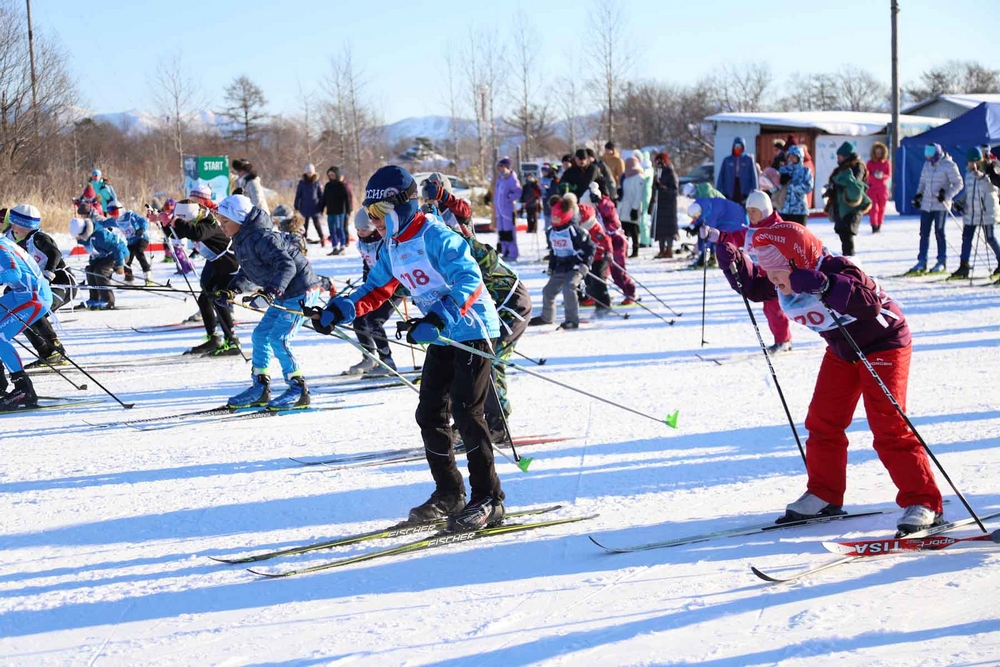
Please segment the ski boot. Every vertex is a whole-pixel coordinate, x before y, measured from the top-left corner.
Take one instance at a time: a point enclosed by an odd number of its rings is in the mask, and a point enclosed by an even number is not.
[[[553,322],[545,320],[542,316],[535,316],[530,319],[527,326],[532,326],[549,325],[553,323]]]
[[[113,305],[108,302],[104,301],[99,301],[89,300],[85,302],[85,307],[89,310],[93,311],[110,310],[114,309]]]
[[[37,407],[38,403],[38,398],[30,379],[26,373],[22,370],[11,374],[11,380],[13,383],[13,388],[11,392],[4,394],[0,402],[0,412],[7,411],[13,411],[20,408],[31,407]]]
[[[933,274],[944,273],[946,270],[946,264],[942,261],[938,261],[931,269],[928,273]]]
[[[345,376],[358,376],[363,375],[379,366],[373,359],[365,355],[360,362],[352,366],[341,374]]]
[[[228,400],[227,406],[232,409],[259,407],[263,407],[267,406],[270,398],[270,379],[268,375],[264,374],[258,374],[253,376],[253,384],[246,390]]]
[[[408,518],[408,523],[428,523],[446,519],[451,515],[463,510],[466,505],[466,497],[463,489],[452,494],[440,494],[436,489],[427,501],[420,505],[411,509]]]
[[[566,321],[561,323],[558,328],[562,330],[575,330],[579,329],[579,323],[574,321]]]
[[[280,411],[307,408],[310,403],[310,396],[304,376],[296,375],[288,379],[288,386],[284,392],[279,396],[271,400],[267,404],[268,410],[275,411]]]
[[[579,307],[592,307],[596,305],[596,300],[589,296],[579,299]]]
[[[504,521],[505,509],[502,501],[490,496],[485,496],[479,499],[474,499],[470,502],[460,511],[449,518],[449,532],[468,532],[499,525]]]
[[[926,266],[926,262],[919,262],[911,268],[905,273],[903,275],[908,277],[911,276],[919,276],[923,275],[927,273]]]
[[[242,356],[241,344],[239,338],[234,335],[227,339],[215,350],[210,353],[210,356],[216,357],[235,356]]]
[[[793,350],[791,340],[779,343],[777,342],[772,345],[767,347],[768,354],[772,356],[779,354],[790,352]]]
[[[185,355],[201,355],[214,353],[222,344],[222,340],[220,335],[216,333],[206,337],[206,340],[202,343],[191,348],[183,353]]]
[[[970,269],[968,262],[961,262],[959,268],[948,277],[948,280],[958,280],[969,279]]]
[[[846,514],[841,506],[828,503],[822,499],[806,491],[797,501],[786,506],[786,513],[774,522],[778,524],[804,520],[824,516],[830,516]]]
[[[34,361],[25,365],[23,369],[30,370],[68,365],[65,357],[63,348],[59,345],[50,352],[44,356],[40,356]]]
[[[897,523],[897,537],[924,530],[943,523],[943,513],[938,513],[924,506],[918,505],[911,505],[906,508],[902,516]]]
[[[380,360],[384,365],[377,364],[373,369],[364,373],[365,376],[372,377],[386,377],[393,374],[385,367],[391,368],[393,370],[397,370],[394,360],[390,357],[388,357]]]
[[[631,306],[636,303],[636,299],[627,296],[618,304],[623,307]]]

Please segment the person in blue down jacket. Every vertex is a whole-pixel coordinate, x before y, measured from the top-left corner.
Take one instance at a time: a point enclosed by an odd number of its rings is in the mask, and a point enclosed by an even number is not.
[[[727,199],[743,205],[750,193],[758,188],[758,179],[757,168],[753,156],[746,153],[746,143],[742,137],[735,137],[733,144],[731,154],[724,159],[720,168],[717,179],[716,187]]]
[[[152,273],[150,263],[144,252],[149,247],[148,220],[135,212],[125,209],[118,201],[112,201],[107,206],[108,218],[104,220],[106,225],[115,224],[120,231],[125,236],[129,254],[125,267],[125,279],[128,283],[133,281],[133,275],[131,267],[133,260],[137,258],[144,273],[144,279],[147,285],[152,284]]]
[[[88,252],[90,259],[85,270],[87,282],[92,288],[89,293],[89,298],[83,305],[89,310],[109,310],[115,308],[115,294],[111,286],[111,278],[112,272],[119,275],[124,275],[124,264],[129,252],[123,236],[116,228],[112,229],[95,222],[92,218],[73,218],[70,222],[70,233]]]
[[[809,212],[807,197],[814,187],[814,180],[811,170],[803,164],[804,154],[801,146],[794,145],[789,147],[785,153],[785,163],[779,168],[780,180],[781,185],[786,187],[786,195],[779,212],[783,220],[806,225]]]
[[[492,350],[500,332],[498,312],[484,284],[481,270],[464,238],[447,227],[438,217],[420,211],[416,182],[406,170],[394,165],[379,168],[367,182],[363,206],[386,243],[363,284],[348,297],[332,298],[324,310],[310,309],[317,332],[330,333],[335,325],[345,325],[375,309],[392,296],[398,284],[404,285],[424,316],[409,321],[408,342],[427,346],[416,415],[435,488],[428,501],[410,510],[408,522],[421,523],[448,520],[449,531],[466,532],[501,522],[504,516],[504,495],[496,469],[484,410],[488,392],[493,391],[490,360],[439,340],[443,336],[481,352]],[[471,498],[467,504],[464,483],[456,464],[449,414],[453,417],[467,451]]]
[[[320,240],[321,247],[325,247],[327,239],[320,220],[324,205],[323,188],[319,181],[320,180],[314,165],[311,163],[306,165],[302,178],[297,184],[293,207],[303,218],[305,223],[304,237],[308,237],[310,222],[315,227]]]
[[[310,401],[305,379],[292,350],[292,342],[305,320],[298,308],[312,306],[318,302],[320,281],[294,241],[274,230],[271,216],[253,205],[247,196],[233,195],[220,202],[216,213],[225,233],[233,242],[232,249],[241,267],[226,289],[217,293],[218,302],[232,303],[236,295],[256,285],[256,291],[242,299],[243,305],[266,312],[252,333],[252,386],[228,400],[230,408],[266,407],[270,410],[284,410],[306,408]],[[273,352],[279,361],[288,387],[280,396],[271,400],[269,368]]]

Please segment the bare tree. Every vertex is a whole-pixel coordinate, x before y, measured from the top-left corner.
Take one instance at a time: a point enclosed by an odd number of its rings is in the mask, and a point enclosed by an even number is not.
[[[889,88],[873,74],[867,70],[853,65],[846,65],[838,71],[837,76],[840,86],[840,109],[848,111],[866,112],[879,111],[884,109],[888,102],[889,94]]]
[[[364,76],[355,66],[352,50],[348,45],[339,56],[331,58],[331,75],[324,85],[328,98],[325,107],[325,127],[324,138],[329,140],[330,147],[339,159],[345,161],[356,178],[361,179],[369,171],[378,155],[373,146],[380,145],[372,134],[378,124],[374,109],[365,95],[363,82]]]
[[[778,107],[787,111],[831,110],[865,112],[882,110],[888,102],[889,88],[870,72],[862,68],[850,65],[846,65],[836,72],[829,73],[793,74],[787,83],[788,95],[778,102]]]
[[[544,129],[547,110],[543,108],[539,109],[531,102],[537,91],[536,65],[537,53],[537,40],[534,29],[524,11],[518,10],[512,23],[513,63],[514,77],[516,85],[516,99],[515,112],[507,122],[516,128],[523,137],[522,155],[529,157],[533,155],[535,137],[534,133],[540,121]]]
[[[758,112],[763,110],[767,103],[773,79],[769,66],[761,62],[739,65],[727,65],[717,70],[701,81],[700,85],[713,92],[713,105],[726,112]]]
[[[975,61],[957,61],[953,60],[927,70],[921,74],[918,81],[906,87],[906,93],[916,100],[930,99],[942,94],[950,94],[965,93],[969,94],[1000,93],[1000,70],[992,70]]]
[[[470,29],[467,49],[463,56],[466,84],[471,108],[475,115],[479,148],[479,178],[486,178],[487,174],[485,158],[487,139],[491,145],[493,160],[496,156],[499,141],[497,130],[496,101],[503,96],[506,83],[505,61],[495,33],[485,30],[478,32]]]
[[[788,94],[777,103],[778,108],[784,111],[836,110],[840,104],[840,95],[838,78],[834,75],[826,73],[817,73],[807,74],[795,73],[790,77],[786,86]]]
[[[575,77],[569,76],[559,80],[555,87],[557,98],[557,104],[565,129],[565,137],[571,149],[578,147],[581,138],[586,135],[586,130],[582,127],[581,118],[583,90],[579,82]]]
[[[593,87],[597,98],[603,109],[607,141],[615,141],[615,98],[619,93],[633,63],[631,53],[627,48],[628,43],[627,24],[620,2],[616,0],[594,0],[590,13],[589,22],[596,30],[596,43],[588,47],[587,53],[592,70],[598,73]]]
[[[179,183],[183,191],[184,177],[184,137],[187,125],[197,109],[198,88],[186,74],[179,55],[175,55],[171,58],[162,60],[158,63],[149,83],[152,90],[152,98],[165,120],[168,131],[172,140],[178,166]]]
[[[451,135],[452,147],[451,155],[453,160],[457,163],[459,158],[459,123],[457,101],[455,90],[454,53],[450,41],[445,57],[447,74],[449,121],[449,130]]]
[[[267,101],[261,88],[254,83],[246,75],[241,75],[233,80],[225,89],[224,96],[226,107],[222,113],[233,120],[236,128],[229,133],[230,138],[237,138],[242,142],[244,152],[249,155],[251,143],[257,140],[267,116],[264,110]]]

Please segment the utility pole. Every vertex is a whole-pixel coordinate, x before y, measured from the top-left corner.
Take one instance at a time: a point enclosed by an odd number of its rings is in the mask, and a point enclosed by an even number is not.
[[[900,145],[900,97],[898,55],[898,23],[899,5],[898,0],[890,0],[891,10],[891,76],[892,98],[892,130],[890,148],[890,159],[892,167],[892,172],[895,178],[898,173],[896,161],[896,154]],[[897,202],[897,207],[902,203]]]
[[[31,77],[32,105],[32,114],[36,135],[38,130],[37,107],[36,76],[36,71],[33,44],[33,33],[31,13],[31,0],[26,0],[27,13],[28,40]]]

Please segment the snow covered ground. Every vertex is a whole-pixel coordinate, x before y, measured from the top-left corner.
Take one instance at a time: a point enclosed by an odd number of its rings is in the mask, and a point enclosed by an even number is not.
[[[249,369],[239,358],[203,363],[161,359],[199,342],[199,330],[140,335],[127,327],[175,322],[194,312],[196,305],[149,295],[124,294],[119,312],[64,314],[66,348],[85,366],[159,355],[157,362],[94,376],[137,406],[128,416],[114,404],[0,417],[4,463],[0,472],[0,663],[24,665],[630,664],[711,665],[995,665],[1000,655],[1000,549],[980,547],[851,563],[790,585],[766,585],[751,574],[750,564],[780,574],[827,561],[820,541],[844,536],[891,535],[894,515],[626,555],[603,554],[586,535],[617,545],[657,540],[771,520],[804,489],[804,470],[742,303],[718,271],[708,273],[707,347],[700,347],[701,274],[646,260],[631,265],[639,279],[682,315],[671,328],[636,307],[627,321],[614,318],[567,333],[530,330],[518,349],[549,361],[537,371],[660,417],[680,409],[677,431],[519,373],[511,377],[515,434],[563,434],[571,440],[523,449],[536,459],[526,474],[503,460],[498,465],[511,509],[560,503],[559,518],[600,513],[594,520],[279,580],[260,580],[240,567],[216,564],[207,556],[243,554],[374,529],[399,520],[432,490],[423,462],[348,470],[319,470],[296,465],[288,457],[357,453],[420,445],[412,417],[417,397],[402,387],[331,397],[334,377],[360,357],[349,345],[304,331],[296,345],[320,406],[341,400],[349,409],[142,432],[99,424],[214,406],[247,384]],[[996,389],[1000,332],[1000,291],[994,287],[889,278],[913,264],[916,245],[916,220],[892,218],[878,237],[864,232],[858,243],[864,264],[903,305],[915,335],[909,406],[913,420],[969,500],[983,513],[1000,509],[1000,406]],[[861,408],[850,432],[849,510],[891,507],[895,489],[875,456]],[[824,345],[813,333],[796,327],[795,352],[773,362],[800,432]],[[262,563],[264,569],[289,568],[369,551],[370,543]],[[360,274],[358,257],[316,258],[316,267],[343,280]],[[101,397],[96,389],[78,393],[57,377],[37,380],[39,394]],[[521,274],[537,296],[544,281],[540,264],[525,261]],[[965,514],[941,477],[951,519]],[[833,247],[839,247],[828,223],[810,224]],[[721,365],[700,360],[695,353],[730,360]],[[531,240],[523,241],[527,258],[540,254]],[[401,366],[412,365],[405,349],[395,355]],[[647,294],[642,303],[670,315]]]

